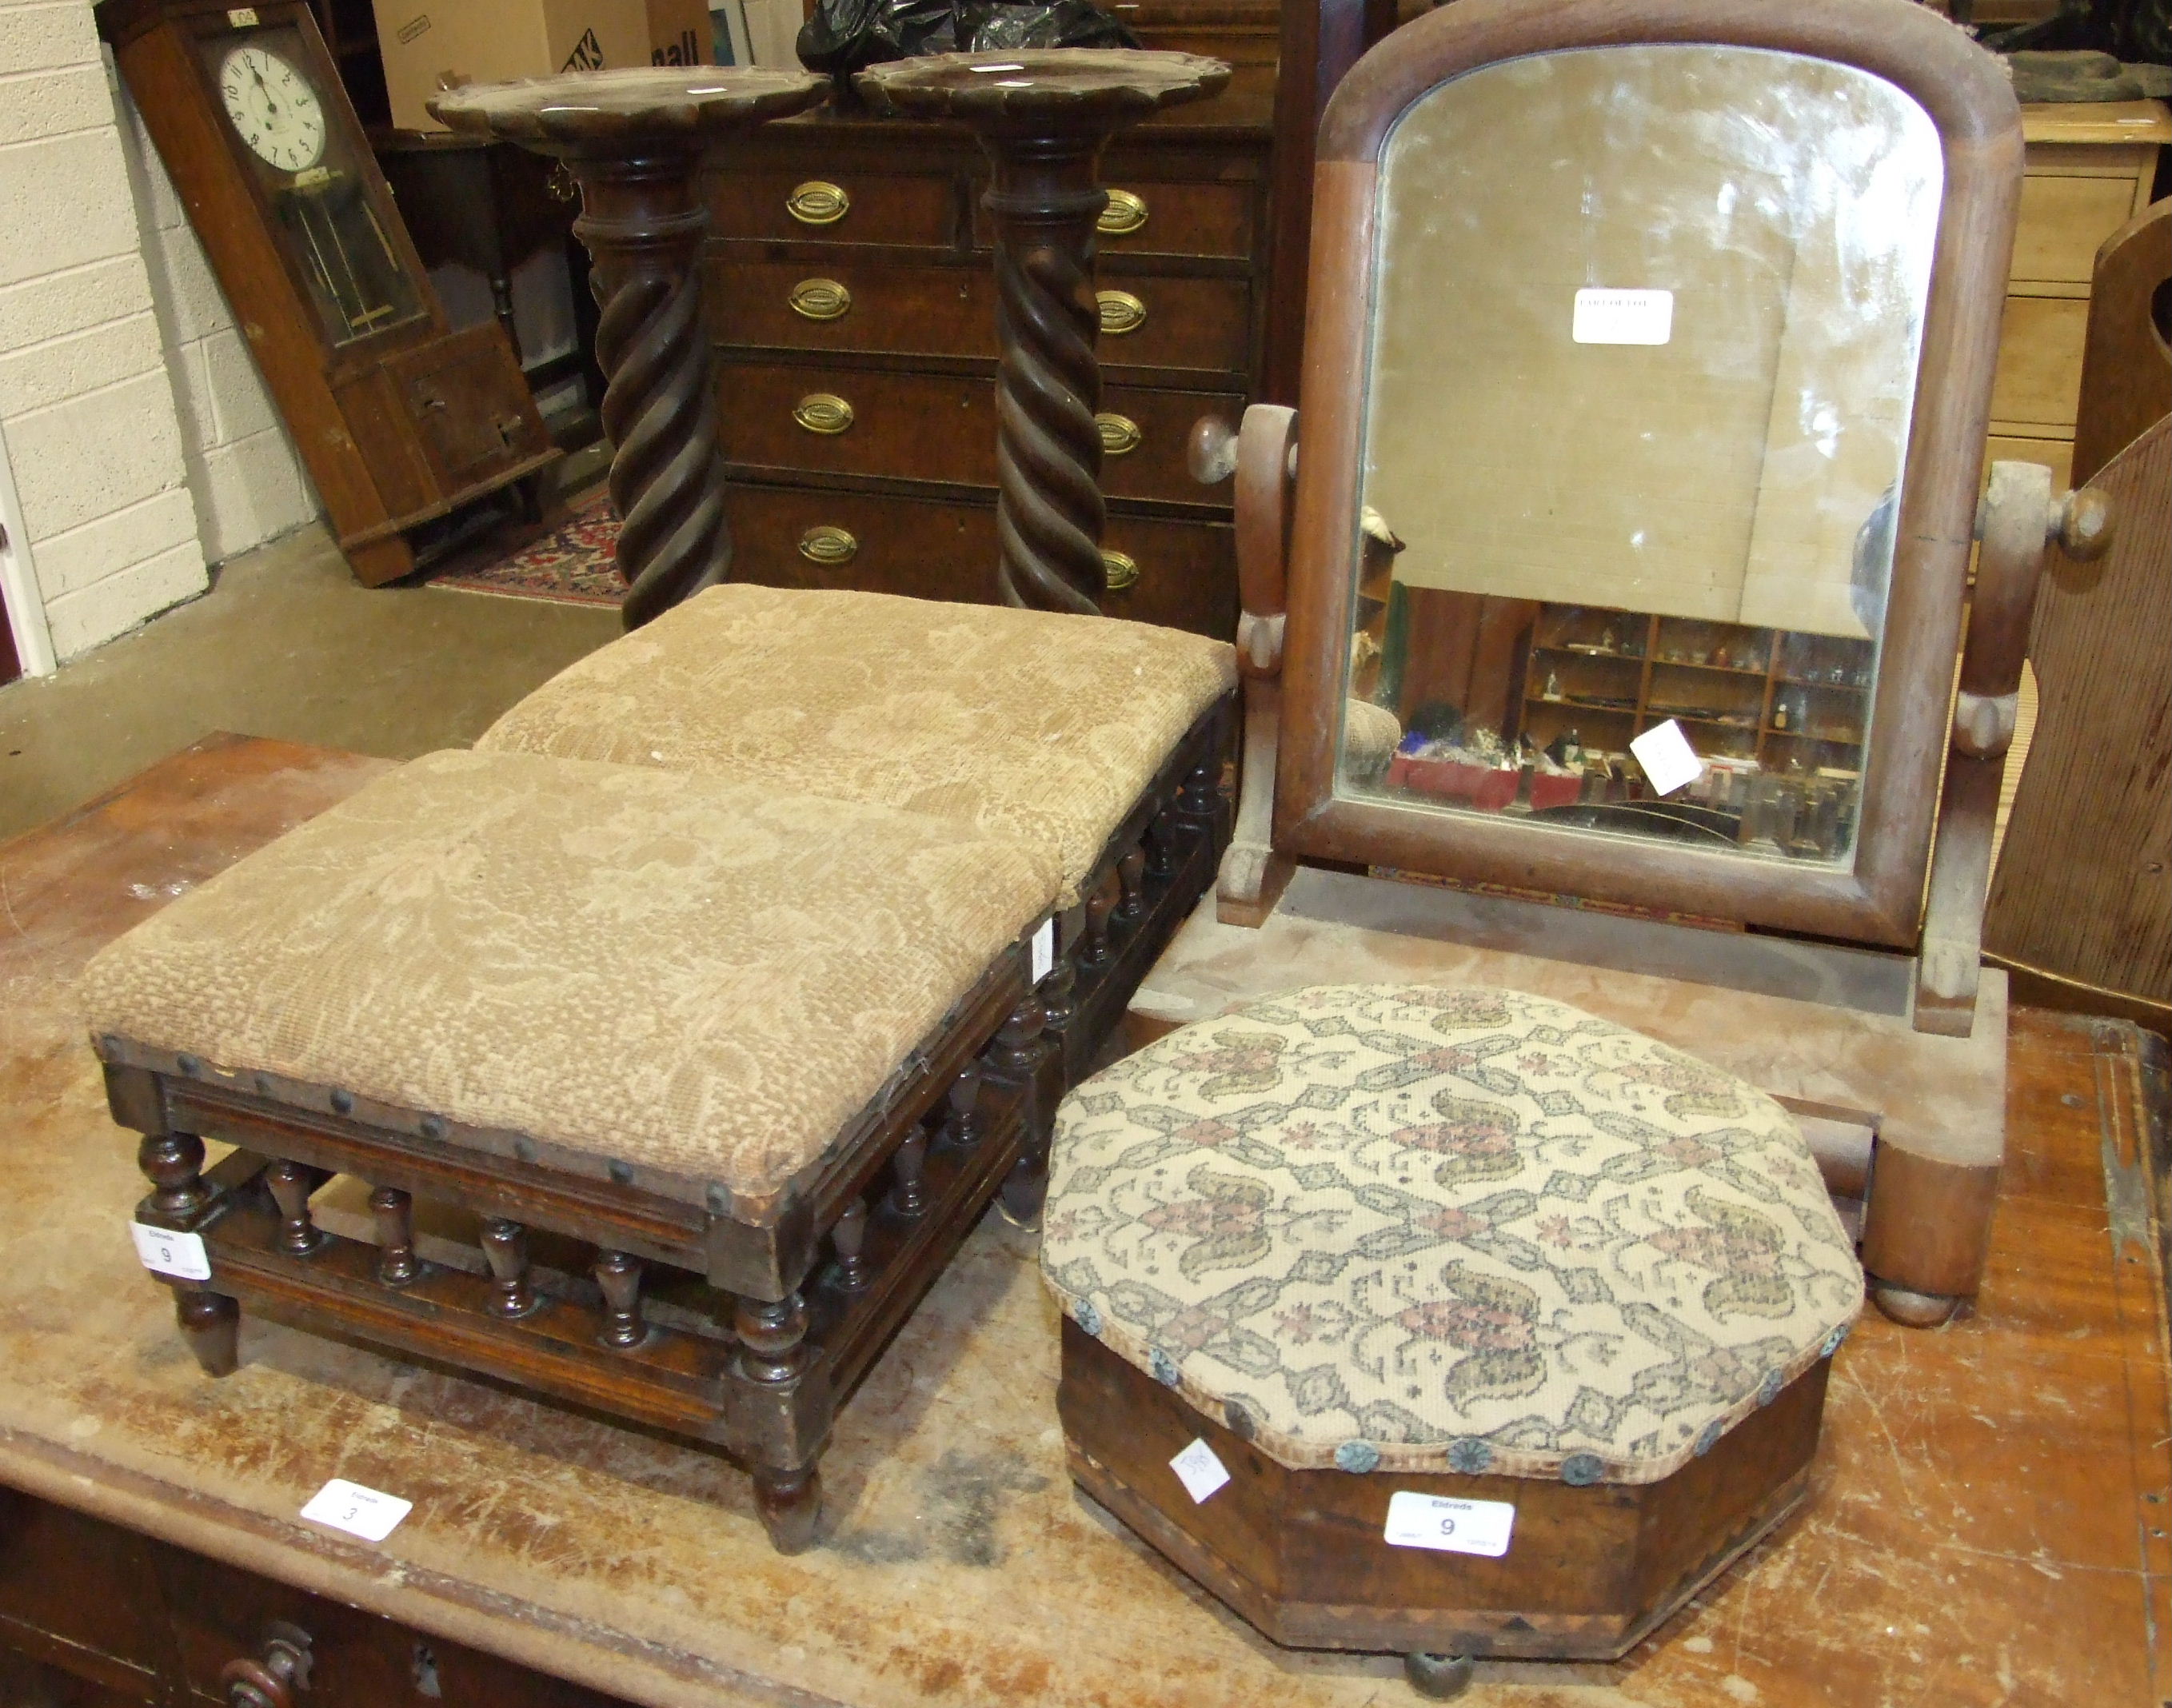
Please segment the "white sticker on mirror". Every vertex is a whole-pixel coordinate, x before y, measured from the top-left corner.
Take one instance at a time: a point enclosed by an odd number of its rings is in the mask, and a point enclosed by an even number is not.
[[[1196,1439],[1169,1462],[1196,1504],[1201,1503],[1230,1481],[1230,1475],[1222,1462],[1204,1439]]]
[[[260,22],[257,8],[234,8],[228,11],[226,14],[228,27],[236,30],[256,27]]]
[[[212,1275],[203,1241],[199,1235],[131,1222],[131,1233],[140,1261],[146,1269],[158,1274],[191,1281],[207,1281]]]
[[[1051,972],[1053,968],[1056,921],[1051,918],[1045,921],[1035,932],[1030,945],[1030,980],[1035,986]]]
[[[1573,341],[1580,344],[1664,346],[1670,341],[1674,294],[1669,290],[1584,288],[1575,293],[1572,331]]]
[[[1691,749],[1678,722],[1671,718],[1631,740],[1630,749],[1656,792],[1663,798],[1696,781],[1703,771],[1702,762]]]
[[[412,1510],[413,1502],[342,1480],[332,1479],[301,1509],[300,1517],[348,1533],[371,1543],[382,1542]]]
[[[1383,1535],[1390,1545],[1422,1548],[1499,1558],[1508,1552],[1516,1509],[1510,1502],[1465,1501],[1399,1490],[1391,1496]]]

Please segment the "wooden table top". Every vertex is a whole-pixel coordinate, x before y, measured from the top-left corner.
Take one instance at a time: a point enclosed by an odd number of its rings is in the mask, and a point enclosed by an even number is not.
[[[244,1324],[242,1369],[220,1383],[202,1378],[173,1330],[167,1293],[138,1270],[123,1224],[140,1190],[132,1137],[110,1125],[71,992],[87,956],[164,900],[361,785],[383,761],[217,736],[0,853],[0,1482],[640,1704],[879,1708],[1350,1708],[1410,1702],[1394,1657],[1286,1654],[1264,1644],[1070,1490],[1056,1413],[1056,1314],[1033,1271],[1031,1240],[993,1220],[979,1229],[836,1424],[825,1542],[794,1560],[769,1551],[743,1476],[693,1448],[260,1322]],[[2018,1023],[2011,1072],[2013,1151],[1981,1311],[1932,1335],[1867,1319],[1840,1353],[1808,1511],[1632,1656],[1616,1666],[1485,1665],[1470,1702],[1539,1708],[1800,1708],[1887,1701],[1947,1707],[2156,1701],[2172,1691],[2150,1620],[2172,1577],[2160,1502],[2171,1480],[2155,1248],[2126,1206],[2108,1213],[2099,1144],[2132,1160],[2138,1125],[2134,1034],[2115,1024],[2070,1026],[2039,1016]],[[333,1475],[412,1500],[413,1514],[375,1547],[300,1521],[299,1507]]]

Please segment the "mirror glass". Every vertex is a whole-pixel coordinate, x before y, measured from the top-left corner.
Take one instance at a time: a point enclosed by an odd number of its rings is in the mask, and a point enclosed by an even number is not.
[[[1938,131],[1915,100],[1873,73],[1802,56],[1728,46],[1637,46],[1549,52],[1479,68],[1429,91],[1401,117],[1381,153],[1355,595],[1336,792],[1427,813],[1519,814],[1573,834],[1653,838],[1741,858],[1852,863],[1922,326],[1944,179]]]

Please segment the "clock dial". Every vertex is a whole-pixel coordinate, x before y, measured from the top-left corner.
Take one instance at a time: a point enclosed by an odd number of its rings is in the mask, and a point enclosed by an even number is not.
[[[226,53],[217,78],[224,107],[238,133],[250,149],[272,167],[288,172],[300,172],[315,165],[324,153],[327,122],[320,97],[301,73],[285,59],[263,47],[244,45]]]

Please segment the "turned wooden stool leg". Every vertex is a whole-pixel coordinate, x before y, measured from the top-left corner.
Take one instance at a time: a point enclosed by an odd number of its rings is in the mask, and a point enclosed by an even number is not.
[[[208,1204],[214,1194],[200,1173],[206,1152],[201,1138],[189,1133],[172,1133],[144,1136],[138,1146],[138,1168],[155,1188],[146,1201],[149,1208],[165,1218],[185,1219],[192,1217]]]
[[[1019,1155],[999,1190],[998,1207],[1006,1218],[1024,1227],[1036,1227],[1046,1187],[1048,1147],[1054,1098],[1062,1089],[1047,1069],[1058,1065],[1057,1052],[1046,1037],[1046,1014],[1037,997],[1030,994],[999,1029],[985,1056],[988,1071],[999,1079],[1026,1084],[1029,1093],[1025,1125]]]
[[[813,1545],[820,1511],[821,1485],[814,1463],[776,1462],[788,1456],[784,1419],[808,1371],[807,1314],[800,1295],[795,1292],[779,1302],[739,1298],[734,1320],[741,1345],[734,1363],[734,1375],[773,1402],[762,1408],[768,1440],[755,1442],[750,1451],[757,1510],[774,1549],[787,1555],[803,1552]]]
[[[942,1139],[946,1146],[958,1149],[970,1149],[980,1141],[981,1128],[978,1108],[983,1072],[977,1062],[968,1064],[956,1077],[945,1098]]]
[[[1096,615],[1108,578],[1099,545],[1106,514],[1099,484],[1101,372],[1095,349],[1103,315],[1093,284],[1097,223],[1109,201],[1097,180],[1099,156],[1108,137],[1165,105],[1213,94],[1228,81],[1226,65],[1184,54],[1098,50],[1028,50],[997,54],[936,56],[871,67],[855,77],[855,87],[879,110],[961,122],[975,130],[992,165],[992,185],[981,200],[993,223],[997,308],[998,592],[1007,604]]]
[[[175,1288],[175,1305],[178,1326],[190,1350],[206,1374],[217,1378],[232,1373],[238,1365],[239,1303],[233,1297],[206,1290]]]
[[[428,103],[432,112],[453,130],[498,137],[562,159],[580,186],[583,210],[573,228],[593,257],[592,287],[600,310],[594,348],[607,383],[601,415],[615,451],[609,483],[621,523],[617,567],[630,588],[621,615],[630,630],[727,576],[732,558],[709,343],[701,310],[700,250],[708,221],[697,180],[705,148],[729,134],[814,105],[826,93],[826,80],[803,71],[702,67],[679,72],[638,67],[448,90]]]

